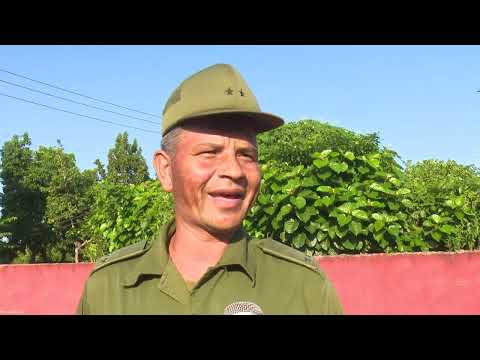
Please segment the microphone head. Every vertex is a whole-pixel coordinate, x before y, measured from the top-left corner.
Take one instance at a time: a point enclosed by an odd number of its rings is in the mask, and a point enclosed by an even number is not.
[[[263,315],[263,312],[259,306],[254,303],[250,302],[242,301],[238,301],[240,302],[235,302],[227,306],[224,311],[224,315]]]

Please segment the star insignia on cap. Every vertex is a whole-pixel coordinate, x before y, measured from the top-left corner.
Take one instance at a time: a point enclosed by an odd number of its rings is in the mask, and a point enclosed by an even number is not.
[[[233,91],[230,87],[226,89],[225,92],[226,95],[233,95]]]
[[[244,93],[243,89],[241,89],[239,90],[240,96],[244,97],[245,95],[245,91]]]

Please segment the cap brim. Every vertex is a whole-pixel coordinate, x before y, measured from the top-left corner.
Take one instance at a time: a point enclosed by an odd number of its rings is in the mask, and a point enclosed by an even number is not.
[[[257,133],[268,131],[276,128],[284,124],[284,120],[277,116],[269,113],[249,111],[238,111],[225,109],[227,110],[217,110],[191,115],[181,119],[182,120],[177,121],[175,125],[180,125],[187,121],[196,121],[207,118],[211,119],[215,119],[229,121],[235,120],[233,121],[245,122],[245,125],[251,126]],[[170,130],[169,128],[166,132]]]

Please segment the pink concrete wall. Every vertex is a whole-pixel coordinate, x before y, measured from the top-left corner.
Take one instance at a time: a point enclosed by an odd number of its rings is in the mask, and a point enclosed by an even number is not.
[[[0,314],[70,314],[75,312],[76,306],[82,292],[84,283],[93,267],[92,263],[83,263],[79,264],[47,264],[15,265],[0,265]]]
[[[428,253],[387,255],[383,254],[371,255],[321,257],[317,260],[333,282],[342,301],[346,314],[480,314],[480,251],[471,251],[458,253]]]
[[[480,314],[480,250],[475,252],[377,255],[318,257],[318,261],[334,284],[342,301],[346,314]],[[89,263],[74,264],[4,265],[0,265],[0,314],[69,314],[74,312],[84,284],[93,265]]]

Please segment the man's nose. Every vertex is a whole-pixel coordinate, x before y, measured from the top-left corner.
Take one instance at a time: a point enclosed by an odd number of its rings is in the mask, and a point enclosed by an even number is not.
[[[237,181],[246,177],[243,170],[236,155],[234,154],[229,154],[224,157],[221,161],[219,169],[219,177],[228,177],[232,179]]]

